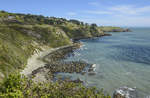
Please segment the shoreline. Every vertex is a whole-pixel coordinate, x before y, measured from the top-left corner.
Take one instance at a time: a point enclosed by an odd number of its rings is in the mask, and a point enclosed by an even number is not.
[[[27,76],[32,73],[32,71],[40,67],[45,65],[45,63],[40,59],[44,56],[43,55],[47,54],[47,53],[52,51],[53,49],[54,48],[50,48],[48,49],[44,49],[41,51],[39,51],[35,53],[29,58],[28,57],[27,64],[25,67],[20,73],[26,76]]]
[[[26,66],[20,73],[24,75],[29,77],[33,76],[37,76],[34,78],[38,78],[34,80],[36,80],[36,82],[45,80],[43,76],[44,75],[38,74],[41,73],[40,69],[49,68],[46,66],[50,66],[48,64],[52,63],[53,64],[60,65],[58,66],[63,65],[69,65],[69,63],[74,66],[76,64],[79,68],[78,64],[79,65],[81,64],[85,66],[80,69],[79,69],[76,67],[75,67],[77,70],[80,70],[81,75],[83,70],[88,64],[89,65],[88,63],[80,61],[75,62],[71,61],[73,62],[68,62],[68,64],[65,62],[58,63],[59,59],[60,61],[66,58],[71,53],[75,50],[81,47],[82,45],[82,44],[78,42],[74,42],[74,44],[70,45],[63,46],[55,48],[42,49],[44,50],[40,51],[39,52],[34,54],[29,58]],[[111,36],[111,34],[104,33],[106,34],[98,36],[96,37]],[[61,51],[65,51],[65,54],[58,56],[59,53],[61,53]],[[58,72],[65,72],[65,71],[57,71]],[[79,74],[79,71],[73,71],[72,72],[78,72]],[[45,70],[43,70],[43,72],[48,72]],[[91,39],[89,38],[82,38],[85,39]],[[89,68],[93,65],[91,64]],[[67,71],[66,72],[70,72],[71,73],[71,71],[68,71]],[[94,37],[93,37],[91,38],[96,38]],[[68,49],[69,51],[66,50]],[[70,69],[72,68],[71,66]],[[85,65],[86,63],[87,65]],[[38,75],[35,75],[36,74]]]
[[[32,79],[36,82],[42,82],[49,81],[53,81],[54,77],[55,79],[55,74],[60,73],[75,73],[73,72],[83,74],[83,69],[84,71],[85,67],[92,65],[90,64],[89,64],[83,61],[64,61],[64,59],[68,57],[71,54],[77,49],[80,48],[79,45],[81,46],[81,44],[80,43],[76,43],[76,44],[68,46],[62,47],[53,51],[45,56],[43,57],[43,61],[46,62],[45,66],[40,67],[36,69],[33,72],[32,70],[32,74],[28,77],[35,77]]]
[[[106,33],[103,34],[98,36],[91,37],[81,38],[79,38],[73,39],[73,42],[78,42],[79,40],[86,39],[91,39],[101,37],[108,36],[112,36],[112,34]]]
[[[21,73],[33,80],[35,83],[50,82],[62,81],[72,82],[77,83],[83,83],[84,85],[84,81],[83,81],[78,78],[74,80],[73,80],[69,78],[64,78],[64,80],[56,77],[56,74],[61,73],[78,73],[84,75],[85,73],[89,74],[88,73],[86,70],[86,72],[82,74],[85,68],[89,68],[87,70],[93,70],[92,67],[93,64],[91,64],[91,65],[85,62],[79,61],[73,61],[61,62],[61,60],[65,59],[69,54],[73,52],[73,50],[80,48],[81,44],[82,43],[76,43],[76,46],[75,44],[71,45],[68,45],[56,48],[50,48],[46,50],[41,51],[31,56],[32,57],[28,59],[28,63],[26,67]],[[112,96],[120,96],[120,93],[117,92],[117,88],[116,91],[115,89],[116,93],[112,93],[115,94]],[[58,54],[62,52],[60,51],[66,51],[64,52],[66,53],[59,57]],[[123,93],[124,91],[125,93],[124,89],[121,89]],[[111,35],[112,34],[108,35],[111,36]],[[105,36],[107,35],[102,35]],[[87,38],[90,39],[92,38]],[[125,87],[128,88],[130,87]],[[100,37],[102,37],[101,35]],[[56,56],[56,60],[55,58]],[[34,65],[33,63],[34,61]]]
[[[25,75],[26,76],[27,76],[33,72],[31,71],[33,71],[40,67],[45,66],[46,62],[44,60],[43,62],[43,57],[44,59],[46,55],[47,56],[49,54],[53,53],[53,52],[58,50],[62,48],[68,47],[71,45],[65,45],[67,46],[63,46],[55,48],[49,48],[51,47],[42,49],[42,51],[35,52],[29,59],[28,57],[27,65],[25,67],[20,73]]]

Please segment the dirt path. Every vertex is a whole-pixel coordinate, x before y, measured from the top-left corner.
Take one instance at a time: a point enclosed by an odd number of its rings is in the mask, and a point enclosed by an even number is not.
[[[53,48],[43,49],[43,51],[41,51],[37,53],[36,53],[33,55],[28,59],[26,67],[25,66],[24,70],[21,71],[21,74],[24,74],[26,76],[30,75],[32,72],[33,71],[40,67],[46,66],[44,65],[47,63],[43,62],[42,58],[49,54],[50,53],[58,49],[65,48],[63,47],[67,47],[70,45],[66,45],[66,46],[59,47],[57,48]]]
[[[53,48],[48,48],[50,49],[46,49],[37,53],[36,53],[29,58],[27,62],[27,64],[24,70],[22,70],[21,74],[25,74],[23,75],[27,76],[32,73],[32,71],[36,69],[45,65],[45,62],[42,61],[42,58],[48,54],[55,49]]]

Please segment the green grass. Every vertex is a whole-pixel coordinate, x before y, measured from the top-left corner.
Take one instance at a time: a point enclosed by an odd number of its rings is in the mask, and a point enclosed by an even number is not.
[[[125,30],[125,29],[119,27],[107,26],[102,26],[98,28],[105,32],[121,32]]]
[[[40,49],[41,44],[42,45],[46,45],[52,47],[64,46],[65,45],[71,44],[70,40],[64,32],[56,28],[52,27],[46,27],[38,25],[39,26],[29,25],[30,26],[26,25],[0,25],[0,72],[1,72],[6,76],[8,76],[8,74],[22,68],[26,65],[27,61],[28,58],[32,55],[35,50],[36,49]],[[40,35],[41,36],[40,38],[36,37],[36,35]],[[28,32],[32,32],[34,34],[28,34]],[[59,34],[56,34],[56,32],[59,32]],[[36,41],[37,45],[33,43],[35,43]]]
[[[8,27],[9,26],[0,26],[0,71],[6,76],[7,76],[9,72],[10,73],[16,71],[16,69],[18,69],[23,68],[23,67],[26,63],[28,57],[32,54],[35,49],[35,48],[32,44],[32,38],[17,31],[13,29]]]

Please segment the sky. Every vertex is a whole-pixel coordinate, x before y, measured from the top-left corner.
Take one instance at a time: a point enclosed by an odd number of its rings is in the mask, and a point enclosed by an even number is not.
[[[123,26],[136,27],[134,26],[141,27],[150,27],[150,0],[0,0],[0,10],[4,10],[9,12],[18,13],[27,13],[41,15],[48,16],[52,16],[65,18],[70,19],[76,19],[84,22],[91,23],[95,23],[101,26]]]

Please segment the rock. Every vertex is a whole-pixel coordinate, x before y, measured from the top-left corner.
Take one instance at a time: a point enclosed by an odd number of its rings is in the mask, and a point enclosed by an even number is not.
[[[89,68],[88,71],[88,75],[95,75],[96,74],[95,69],[96,71],[96,64],[92,64]]]
[[[96,72],[92,71],[93,72],[88,72],[88,75],[96,75]]]
[[[126,29],[125,32],[133,32],[129,29]]]
[[[29,75],[29,79],[30,77],[34,82],[38,83],[42,82],[40,83],[44,82],[48,82],[52,80],[53,78],[53,74],[52,74],[48,71],[50,70],[44,67],[39,67],[39,68],[31,72],[33,73]]]
[[[72,81],[72,82],[77,83],[83,83],[83,81],[78,78],[79,79],[73,80]]]
[[[43,37],[39,34],[31,30],[23,30],[25,34],[29,35],[30,36],[37,37],[35,38],[39,39]]]
[[[3,73],[1,71],[0,73],[0,77],[3,78],[5,77]]]
[[[10,19],[15,19],[15,17],[13,16],[8,16],[8,19],[12,20]]]
[[[121,87],[114,92],[113,98],[138,98],[138,97],[137,93],[136,88],[131,88],[124,86],[125,87]]]
[[[88,71],[88,72],[92,72],[93,70],[93,68],[89,68]]]

